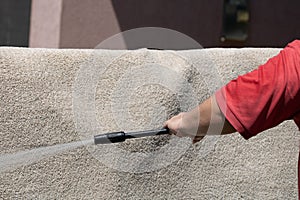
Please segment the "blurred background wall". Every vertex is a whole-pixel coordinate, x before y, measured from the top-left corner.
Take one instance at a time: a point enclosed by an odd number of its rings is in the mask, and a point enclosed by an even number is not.
[[[29,40],[29,32],[30,16],[31,4],[31,0],[0,0],[0,46],[28,46]]]
[[[262,47],[282,47],[292,40],[300,37],[300,0],[269,0],[259,1],[251,0],[162,0],[83,0],[4,0],[0,0],[0,45],[61,48],[93,48],[102,41],[111,36],[120,32],[139,27],[160,27],[172,29],[183,33],[193,38],[205,47],[241,47],[245,46]]]

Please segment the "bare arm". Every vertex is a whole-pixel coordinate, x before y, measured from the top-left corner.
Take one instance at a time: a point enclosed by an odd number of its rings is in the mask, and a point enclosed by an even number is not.
[[[193,144],[199,141],[206,135],[214,135],[227,134],[232,133],[237,131],[233,127],[225,118],[223,114],[220,110],[214,96],[212,96],[206,100],[198,106],[192,110],[188,112],[184,112],[177,115],[165,122],[164,126],[170,129],[171,134],[181,137],[189,137],[193,140]]]

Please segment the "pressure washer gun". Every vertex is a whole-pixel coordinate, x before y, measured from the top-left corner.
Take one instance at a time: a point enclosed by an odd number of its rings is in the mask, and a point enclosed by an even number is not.
[[[95,145],[99,144],[103,144],[116,143],[123,142],[127,139],[137,138],[153,136],[158,135],[164,135],[169,134],[169,129],[165,128],[162,129],[154,130],[141,131],[135,132],[125,132],[121,131],[119,132],[115,132],[103,134],[101,134],[94,136],[94,143]]]

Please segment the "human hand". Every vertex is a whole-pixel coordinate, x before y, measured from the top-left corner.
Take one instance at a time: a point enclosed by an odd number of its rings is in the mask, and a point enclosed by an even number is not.
[[[194,144],[199,141],[206,135],[216,135],[227,134],[231,133],[236,132],[235,128],[226,120],[217,103],[214,96],[212,96],[206,100],[198,106],[192,110],[188,112],[184,112],[177,115],[168,120],[164,123],[164,127],[169,129],[170,133],[179,137],[190,137],[193,141]]]
[[[204,136],[198,135],[198,124],[199,120],[195,119],[192,121],[190,121],[194,118],[198,118],[196,116],[192,117],[190,116],[194,114],[192,113],[187,113],[183,112],[175,116],[168,120],[164,123],[164,127],[169,129],[170,134],[175,135],[179,137],[190,137],[192,140],[193,144],[200,141]]]

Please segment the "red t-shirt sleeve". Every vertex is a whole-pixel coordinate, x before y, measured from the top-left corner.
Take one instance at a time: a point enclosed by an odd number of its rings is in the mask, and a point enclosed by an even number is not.
[[[238,78],[230,82],[215,93],[216,99],[219,106],[226,118],[231,124],[243,137],[247,139],[265,130],[273,127],[279,124],[285,120],[295,118],[295,122],[299,125],[300,99],[300,40],[296,40],[283,49],[278,55],[268,60],[266,64],[262,65],[257,69]]]

